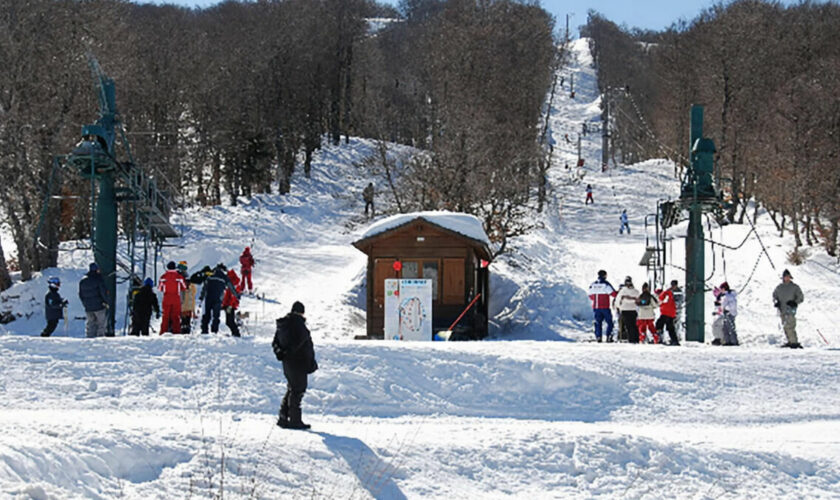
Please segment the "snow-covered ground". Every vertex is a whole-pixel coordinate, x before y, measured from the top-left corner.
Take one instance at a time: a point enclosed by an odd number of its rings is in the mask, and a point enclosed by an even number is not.
[[[73,319],[50,339],[39,338],[46,277],[55,273],[63,279],[62,293],[71,300],[70,317],[83,316],[74,290],[90,256],[80,252],[62,254],[60,268],[5,292],[0,307],[13,307],[25,316],[0,330],[0,460],[0,497],[19,498],[420,498],[589,498],[595,496],[639,498],[840,498],[840,410],[836,393],[840,352],[824,345],[816,333],[818,328],[833,347],[840,344],[832,305],[840,299],[837,264],[817,255],[791,271],[807,297],[800,311],[800,337],[806,349],[792,352],[771,346],[780,336],[769,297],[783,268],[791,242],[777,238],[766,215],[759,215],[758,231],[776,267],[759,254],[759,243],[752,234],[741,250],[716,254],[711,285],[727,279],[741,294],[740,349],[693,344],[680,347],[547,341],[591,339],[591,314],[585,291],[599,269],[606,269],[615,285],[627,274],[643,282],[645,270],[637,265],[644,248],[643,216],[654,211],[656,200],[679,193],[671,163],[653,161],[600,173],[600,135],[588,135],[581,143],[587,167],[575,170],[575,140],[583,120],[597,122],[599,112],[594,73],[585,40],[573,42],[574,61],[563,73],[575,72],[576,98],[561,91],[550,119],[557,148],[550,177],[552,202],[539,218],[544,227],[513,242],[512,253],[492,263],[493,342],[411,343],[351,340],[364,331],[364,255],[349,245],[367,230],[360,193],[369,179],[355,163],[376,146],[365,139],[320,151],[310,180],[296,175],[291,196],[260,195],[238,206],[187,210],[175,220],[186,229],[179,248],[168,248],[163,260],[187,260],[192,268],[221,261],[232,266],[245,245],[251,246],[257,259],[254,277],[258,298],[243,297],[242,309],[250,313],[246,337],[207,336],[83,339],[83,321]],[[269,344],[275,318],[286,313],[295,299],[305,302],[319,362],[303,404],[312,432],[284,431],[273,425],[285,385]],[[733,247],[740,243],[750,227],[731,226],[708,235]],[[626,207],[634,234],[618,236],[618,215]],[[674,229],[673,263],[682,261],[682,227]],[[583,206],[585,183],[593,184],[596,205]],[[685,280],[678,269],[667,277]]]

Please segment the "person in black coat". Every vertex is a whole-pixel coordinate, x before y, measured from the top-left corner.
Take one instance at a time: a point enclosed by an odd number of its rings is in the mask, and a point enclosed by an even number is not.
[[[151,278],[146,278],[142,286],[135,295],[132,314],[132,328],[131,335],[140,336],[148,336],[152,311],[154,311],[157,318],[160,318],[160,308],[158,299],[153,289],[154,283]]]
[[[311,426],[302,422],[301,401],[307,387],[307,375],[313,373],[319,368],[315,359],[314,348],[309,330],[306,326],[304,314],[305,310],[304,305],[300,302],[295,302],[290,313],[284,317],[277,320],[277,328],[272,344],[276,357],[282,361],[284,374],[287,381],[287,390],[284,396],[279,413],[278,426],[291,429],[309,429]]]
[[[206,278],[199,299],[204,301],[204,309],[201,320],[201,334],[208,334],[208,325],[213,333],[218,333],[223,294],[226,288],[239,299],[240,295],[231,282],[226,273],[227,269],[225,265],[220,263],[215,268],[212,274]]]
[[[47,322],[46,326],[40,335],[43,337],[49,337],[55,330],[60,319],[63,319],[63,309],[69,302],[62,298],[58,291],[60,284],[60,279],[57,277],[51,277],[48,281],[49,290],[45,297],[45,317]]]

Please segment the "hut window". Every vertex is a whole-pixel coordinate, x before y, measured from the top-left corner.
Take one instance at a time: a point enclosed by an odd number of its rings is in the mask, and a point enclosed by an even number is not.
[[[438,261],[423,261],[423,270],[422,274],[424,279],[428,279],[432,280],[432,296],[435,301],[438,297]]]
[[[415,261],[404,261],[403,266],[401,272],[402,278],[409,279],[413,279],[420,278],[419,269],[419,263]]]
[[[418,260],[416,261],[403,261],[403,266],[401,272],[401,277],[407,279],[428,279],[432,280],[432,297],[436,302],[439,298],[438,292],[439,260]]]

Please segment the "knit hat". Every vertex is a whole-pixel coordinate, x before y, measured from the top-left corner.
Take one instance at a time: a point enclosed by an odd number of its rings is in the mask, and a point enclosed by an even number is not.
[[[598,273],[598,277],[600,278],[604,278],[607,276],[607,272],[604,270],[599,270]]]
[[[784,278],[786,276],[791,278],[792,280],[792,276],[788,269],[785,269],[782,274],[782,278]]]
[[[293,303],[292,307],[291,312],[300,314],[304,314],[305,312],[305,308],[304,306],[301,302],[297,301]]]
[[[94,262],[89,265],[89,270],[90,272],[94,272],[99,270],[99,266]]]
[[[167,263],[167,269],[172,270],[176,269],[176,263],[173,261],[171,261]]]
[[[143,284],[146,286],[152,287],[154,284],[152,278],[148,277],[144,280]]]
[[[632,282],[632,277],[628,276],[626,276],[624,281],[625,285],[632,285],[633,281]]]
[[[188,267],[187,262],[182,260],[182,261],[179,262],[177,266],[177,269],[182,272],[186,272],[188,269]]]
[[[728,284],[728,282],[723,282],[720,286],[719,288],[726,291],[730,290],[730,288]]]

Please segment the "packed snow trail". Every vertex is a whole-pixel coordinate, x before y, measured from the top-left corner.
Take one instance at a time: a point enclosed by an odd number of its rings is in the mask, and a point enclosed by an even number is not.
[[[253,275],[259,297],[242,298],[252,335],[237,340],[222,334],[81,340],[84,321],[72,320],[67,339],[60,324],[54,339],[39,338],[47,275],[59,274],[74,317],[82,315],[74,289],[91,256],[82,252],[62,253],[60,267],[2,294],[25,316],[6,327],[0,341],[0,497],[19,498],[504,498],[722,498],[837,498],[840,494],[840,424],[835,387],[840,383],[839,350],[817,349],[809,329],[821,327],[830,342],[840,343],[832,322],[821,318],[840,297],[835,265],[819,256],[791,270],[807,295],[801,319],[803,350],[793,352],[768,346],[767,334],[776,325],[765,301],[781,275],[762,259],[742,296],[739,329],[745,347],[725,349],[693,344],[680,347],[540,341],[551,339],[592,339],[591,314],[585,289],[603,267],[615,285],[628,273],[638,282],[646,278],[637,263],[644,246],[643,215],[652,211],[656,200],[679,191],[672,164],[659,160],[600,173],[600,136],[590,133],[581,141],[585,167],[577,170],[574,139],[583,121],[598,122],[599,101],[586,40],[572,43],[573,61],[562,74],[575,73],[576,99],[561,91],[550,119],[557,147],[550,177],[552,202],[538,220],[545,227],[511,242],[512,252],[491,264],[493,338],[525,341],[413,343],[349,340],[364,331],[365,256],[350,245],[366,230],[360,193],[370,178],[356,163],[376,149],[373,142],[354,138],[349,145],[327,146],[316,155],[311,180],[297,173],[289,196],[259,195],[238,205],[186,210],[175,221],[186,229],[179,248],[169,249],[163,260],[188,260],[192,270],[219,262],[236,267],[241,249],[250,244],[257,260]],[[313,425],[313,432],[283,431],[273,424],[286,384],[269,345],[275,319],[287,312],[295,299],[305,302],[319,365],[303,401],[304,420]],[[728,278],[739,291],[755,263],[757,242],[750,239],[744,253],[726,252]],[[790,243],[775,237],[765,215],[758,227],[778,268]],[[729,243],[739,243],[749,228],[729,227],[713,234]],[[618,216],[626,207],[633,234],[618,236]],[[586,183],[594,185],[595,205],[583,206]],[[682,257],[675,243],[674,262]]]

